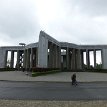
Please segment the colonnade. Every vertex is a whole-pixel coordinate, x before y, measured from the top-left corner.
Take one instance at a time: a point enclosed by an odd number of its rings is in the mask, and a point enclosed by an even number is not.
[[[25,69],[35,67],[37,66],[37,56],[38,58],[37,53],[37,48],[28,48],[30,49],[20,50],[15,51],[17,50],[8,50],[10,51],[6,50],[5,53],[5,65],[3,66],[7,67],[8,65],[7,59],[8,57],[8,52],[10,52],[10,63],[9,67],[12,68],[14,68],[14,59],[15,57],[14,56],[16,51],[17,57],[16,64],[15,68],[19,68],[17,69],[22,68],[27,68]]]
[[[14,68],[14,63],[15,53],[16,51],[17,57],[15,68],[21,68],[23,65],[23,59],[24,53],[23,55],[23,50],[16,50],[18,51],[14,50],[6,50],[5,53],[5,57],[4,66],[7,67],[8,65],[10,68]],[[10,59],[9,64],[10,62],[9,66],[8,64],[7,60],[9,52],[10,52]]]
[[[61,48],[58,46],[50,42],[49,44],[49,48],[48,51],[49,49],[48,54],[48,67],[51,68],[60,68],[61,66]]]
[[[84,69],[84,64],[87,69],[90,69],[91,66],[90,61],[90,51],[94,52],[93,53],[94,63],[94,67],[96,70],[97,60],[96,55],[96,51],[100,50],[101,52],[101,57],[102,69],[107,69],[107,45],[78,45],[70,43],[64,42],[60,42],[55,39],[47,34],[43,31],[40,31],[39,39],[40,40],[36,43],[29,44],[25,46],[16,46],[4,47],[0,47],[0,68],[4,68],[7,67],[8,51],[11,53],[10,56],[10,63],[9,67],[12,68],[14,68],[15,62],[14,63],[15,59],[14,61],[15,55],[15,51],[17,55],[16,61],[17,60],[16,64],[16,68],[22,68],[22,67],[27,69],[35,67],[46,68],[61,68],[62,66],[60,65],[64,65],[63,66],[64,69],[66,66],[66,69],[75,70],[80,69]],[[86,54],[86,65],[84,62],[85,58],[84,55],[84,51]],[[61,51],[61,49],[62,49],[66,50],[64,55]]]
[[[102,50],[98,50],[96,49],[92,50],[88,49],[86,51],[86,61],[87,69],[90,69],[90,54],[89,54],[91,50],[93,52],[94,64],[94,69],[96,69],[96,63],[97,65],[96,60],[96,51],[101,51],[101,63],[102,61]]]
[[[63,67],[64,67],[70,70],[83,69],[86,67],[87,69],[91,69],[90,65],[91,67],[90,62],[90,53],[89,55],[90,51],[93,51],[93,55],[94,61],[93,59],[94,63],[94,69],[96,69],[96,63],[97,65],[96,60],[96,51],[99,51],[96,49],[92,50],[88,49],[84,50],[82,49],[68,48],[68,47],[64,50],[66,50],[66,54],[61,56],[63,57],[63,60],[62,64],[63,62]],[[86,64],[85,66],[84,59],[84,54],[82,53],[86,52]],[[101,63],[102,61],[102,50],[100,50],[101,52]]]
[[[62,64],[63,62],[62,66],[66,67],[66,69],[73,70],[78,69],[82,69],[82,60],[81,55],[82,57],[80,49],[70,48],[66,48],[66,54],[64,55],[62,55],[63,60]],[[67,65],[64,65],[65,64]]]
[[[47,57],[48,55],[47,64],[48,65],[47,68],[61,68],[61,54],[63,57],[63,66],[67,68],[68,69],[73,70],[80,69],[84,69],[84,56],[84,52],[86,52],[86,65],[85,67],[88,69],[90,69],[90,54],[91,50],[93,53],[94,63],[94,67],[96,70],[96,51],[99,51],[96,49],[79,49],[66,47],[65,50],[66,50],[66,54],[64,55],[62,55],[61,51],[61,47],[51,42],[49,42],[48,46]],[[17,53],[17,59],[16,68],[22,68],[22,67],[27,69],[35,67],[38,67],[38,49],[37,47],[35,48],[30,48],[23,50],[9,50],[11,53],[10,64],[10,68],[14,68],[14,64],[15,52]],[[5,55],[5,67],[7,67],[7,60],[8,54],[8,50],[6,50]],[[100,50],[101,52],[101,62],[102,60],[102,50]],[[43,52],[42,54],[44,54]]]
[[[28,48],[30,49],[25,49],[24,52],[24,57],[23,64],[23,68],[29,69],[30,68],[37,67],[38,57],[38,52],[37,54],[38,49],[36,48]]]

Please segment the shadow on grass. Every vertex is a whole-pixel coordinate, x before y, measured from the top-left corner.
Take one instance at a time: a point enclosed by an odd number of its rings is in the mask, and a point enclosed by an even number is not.
[[[32,77],[42,76],[51,74],[60,73],[62,71],[58,70],[52,70],[52,71],[40,72],[32,72]]]

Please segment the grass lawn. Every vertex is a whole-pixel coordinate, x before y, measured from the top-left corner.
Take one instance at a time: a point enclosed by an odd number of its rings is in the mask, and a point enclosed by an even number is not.
[[[40,76],[45,75],[57,73],[62,72],[59,70],[51,70],[51,71],[39,72],[32,72],[32,77]]]

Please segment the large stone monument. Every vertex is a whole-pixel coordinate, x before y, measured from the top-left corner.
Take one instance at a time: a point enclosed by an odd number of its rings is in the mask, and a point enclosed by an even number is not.
[[[7,66],[7,60],[8,52],[11,52],[10,65],[9,67],[12,68],[14,68],[14,53],[16,52],[17,54],[17,60],[16,65],[15,67],[19,68],[23,68],[22,67],[27,69],[35,67],[46,68],[61,68],[66,69],[64,68],[71,70],[77,70],[84,69],[84,57],[83,53],[85,52],[86,54],[86,65],[85,67],[88,69],[90,69],[90,51],[94,52],[93,53],[94,59],[94,69],[96,69],[96,51],[100,51],[101,53],[101,60],[102,64],[101,69],[107,69],[107,45],[78,45],[71,43],[64,42],[60,42],[55,39],[44,32],[42,31],[40,31],[39,37],[39,41],[36,43],[32,43],[27,45],[21,46],[14,46],[0,47],[0,68],[6,68]]]

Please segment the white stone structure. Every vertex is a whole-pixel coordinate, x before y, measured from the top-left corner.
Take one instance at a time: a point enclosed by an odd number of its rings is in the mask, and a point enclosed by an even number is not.
[[[6,68],[7,66],[7,61],[8,51],[12,52],[11,53],[10,69],[14,67],[14,53],[17,52],[17,61],[16,68],[25,68],[27,69],[35,67],[44,68],[60,68],[64,69],[65,68],[69,70],[80,70],[84,69],[84,56],[83,54],[85,51],[86,55],[86,65],[87,69],[90,69],[90,51],[94,52],[93,53],[94,59],[94,67],[96,70],[96,51],[100,49],[101,55],[102,69],[107,69],[107,45],[78,45],[70,43],[64,42],[60,42],[50,36],[44,32],[42,31],[40,31],[39,40],[37,43],[32,43],[28,45],[24,46],[16,46],[0,47],[0,68]]]

